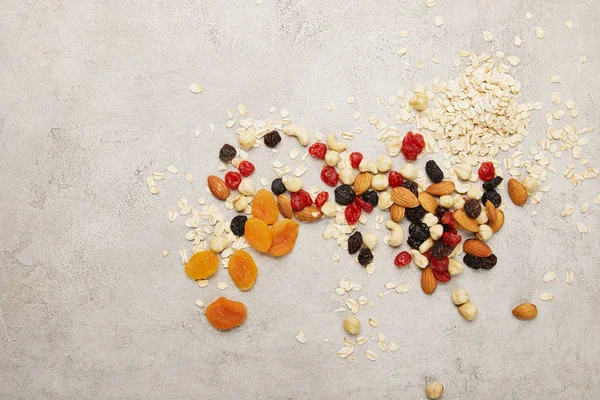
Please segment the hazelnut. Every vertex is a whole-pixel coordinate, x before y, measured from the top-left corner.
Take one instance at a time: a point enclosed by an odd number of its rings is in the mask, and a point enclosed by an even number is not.
[[[463,317],[465,319],[469,321],[471,321],[475,319],[477,315],[477,307],[472,302],[468,301],[460,306],[459,308],[459,312]]]
[[[443,394],[444,392],[444,388],[442,384],[438,382],[431,382],[433,383],[429,383],[426,387],[426,395],[431,399],[436,399],[440,398]]]
[[[349,315],[344,319],[343,324],[344,328],[347,333],[351,335],[355,335],[359,333],[360,331],[360,327],[361,325],[359,320],[355,316]]]

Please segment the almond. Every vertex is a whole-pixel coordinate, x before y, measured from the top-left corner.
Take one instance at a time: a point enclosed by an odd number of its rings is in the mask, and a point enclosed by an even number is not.
[[[533,319],[538,315],[538,311],[536,306],[531,303],[524,303],[512,309],[512,314],[517,318],[524,320],[529,320]]]
[[[508,182],[508,192],[511,199],[514,204],[518,206],[522,206],[526,203],[528,195],[527,190],[524,185],[512,177]]]
[[[436,289],[437,285],[437,281],[431,267],[427,267],[422,270],[421,282],[421,286],[424,293],[428,294],[432,294]]]
[[[476,233],[479,231],[479,227],[477,221],[467,216],[464,209],[459,209],[454,212],[454,219],[460,226],[466,230]]]
[[[217,199],[224,200],[229,196],[230,192],[229,188],[228,188],[223,180],[216,176],[208,176],[208,187],[210,191]]]
[[[493,233],[496,233],[503,226],[504,222],[504,214],[502,210],[496,210],[496,217],[494,222],[493,223],[489,223],[490,228],[491,228]]]
[[[489,246],[482,241],[478,239],[469,239],[464,242],[463,247],[464,252],[482,258],[488,257],[492,255],[492,251]]]
[[[290,198],[286,195],[282,194],[277,197],[277,203],[279,211],[284,218],[290,219],[292,216],[292,208]]]
[[[294,212],[294,217],[300,221],[305,222],[312,222],[318,220],[322,217],[323,213],[317,208],[313,206],[307,206],[301,210]]]
[[[442,181],[442,182],[431,184],[426,190],[429,194],[437,196],[447,195],[452,193],[453,192],[455,188],[455,184],[451,181]]]
[[[403,187],[397,187],[392,190],[391,196],[394,203],[402,207],[409,208],[413,208],[419,206],[419,201],[417,197],[408,189]]]
[[[485,204],[486,213],[488,217],[490,227],[496,220],[497,218],[497,212],[495,206],[490,202],[492,201],[487,200]]]
[[[438,206],[438,204],[434,197],[430,194],[426,192],[422,192],[420,193],[419,194],[418,199],[422,207],[427,211],[434,214],[436,213],[436,209]]]
[[[372,180],[372,174],[368,172],[362,172],[357,175],[354,181],[353,186],[356,195],[360,195],[366,192],[370,188]]]
[[[405,208],[400,206],[396,204],[392,204],[390,208],[390,216],[393,222],[398,222],[403,219],[403,218],[405,214]]]

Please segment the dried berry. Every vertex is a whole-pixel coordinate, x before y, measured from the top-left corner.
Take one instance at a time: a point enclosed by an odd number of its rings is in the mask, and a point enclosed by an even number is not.
[[[434,258],[441,259],[448,257],[452,252],[454,248],[451,246],[442,241],[437,241],[433,246],[431,249],[431,253]]]
[[[388,177],[388,182],[390,187],[399,187],[403,185],[404,181],[403,177],[399,172],[395,171],[390,171]]]
[[[420,220],[427,212],[423,207],[419,205],[419,206],[412,208],[406,208],[405,211],[405,216],[408,220],[412,222],[415,221]]]
[[[353,203],[348,205],[345,210],[344,213],[346,221],[349,225],[353,225],[357,223],[360,217],[361,213],[361,209],[359,205],[354,202]]]
[[[322,181],[328,185],[334,187],[338,184],[339,176],[335,168],[327,165],[323,167],[323,168],[320,175]]]
[[[327,147],[324,143],[316,142],[309,147],[309,154],[314,157],[320,159],[324,159],[327,151]]]
[[[360,162],[362,161],[363,157],[363,155],[359,152],[352,152],[349,157],[350,163],[353,168],[359,168]]]
[[[464,210],[467,216],[471,218],[477,218],[481,212],[481,203],[476,199],[470,199],[465,202],[464,206]]]
[[[443,172],[434,160],[430,160],[426,162],[425,171],[430,180],[435,183],[438,183],[442,181],[444,177],[444,173]]]
[[[420,246],[424,241],[425,240],[420,240],[412,236],[409,236],[408,240],[407,238],[407,243],[409,246],[410,247],[414,249],[418,249]]]
[[[463,258],[463,260],[464,264],[473,269],[479,269],[482,267],[483,263],[482,259],[476,256],[470,254],[466,254]]]
[[[315,206],[320,209],[324,203],[328,200],[329,194],[328,192],[324,192],[325,191],[318,193],[318,194],[315,199]]]
[[[361,265],[365,267],[370,263],[371,263],[373,259],[373,255],[370,249],[366,247],[363,247],[360,251],[358,257],[358,261]]]
[[[244,215],[238,215],[231,220],[230,227],[231,230],[235,235],[240,236],[244,235],[245,227],[246,222],[248,218]]]
[[[372,190],[368,190],[368,191],[364,193],[360,196],[363,200],[371,205],[371,206],[376,207],[378,203],[378,195],[376,191]]]
[[[282,178],[277,178],[272,181],[271,186],[271,190],[275,195],[279,195],[285,193],[286,189],[285,186],[282,181]]]
[[[486,190],[492,190],[496,188],[503,180],[503,178],[499,176],[496,176],[491,180],[487,182],[486,182],[482,185],[485,191]]]
[[[239,171],[242,176],[247,177],[251,175],[254,171],[255,167],[251,162],[244,160],[239,163],[238,168]]]
[[[438,259],[434,257],[432,257],[430,261],[430,264],[433,269],[438,271],[443,272],[448,270],[449,263],[449,259],[446,257],[447,258]]]
[[[493,254],[489,256],[481,259],[482,261],[482,263],[481,268],[486,269],[490,269],[494,267],[497,263],[497,258],[495,254]]]
[[[351,185],[339,185],[334,191],[335,202],[341,205],[348,205],[353,202],[356,195]]]
[[[228,144],[224,144],[220,150],[219,155],[219,159],[222,161],[227,162],[231,161],[235,157],[237,153],[236,149],[232,146]]]
[[[355,254],[362,246],[363,242],[362,235],[359,231],[355,231],[352,235],[349,236],[348,241],[348,250],[349,254]]]
[[[274,130],[265,135],[264,138],[264,143],[267,147],[272,148],[276,147],[280,142],[281,141],[281,137],[278,131]]]
[[[449,211],[446,211],[443,215],[441,219],[442,224],[447,225],[452,225],[454,221],[454,213]]]
[[[427,240],[430,236],[430,230],[427,224],[417,220],[411,223],[409,227],[409,235],[415,238],[421,242]]]
[[[462,240],[461,236],[455,232],[444,232],[442,235],[442,241],[450,246],[454,247],[458,245]]]
[[[447,271],[440,271],[433,269],[433,272],[435,277],[437,281],[442,282],[448,282],[451,278],[451,276],[449,272]]]
[[[237,189],[240,183],[241,183],[242,177],[240,173],[234,171],[230,171],[225,174],[225,179],[224,179],[227,186],[231,189]]]
[[[292,209],[295,211],[299,211],[312,204],[312,199],[309,193],[303,190],[299,190],[299,191],[292,193],[290,197]]]
[[[485,191],[481,200],[484,205],[488,199],[496,208],[500,207],[502,200],[501,196],[497,191],[493,190],[487,190],[489,191]]]
[[[402,187],[409,189],[414,195],[418,197],[418,184],[414,182],[410,181],[404,181],[402,185]]]
[[[398,268],[403,267],[407,265],[411,262],[412,258],[411,254],[410,253],[406,251],[402,251],[395,257],[394,262],[394,266],[395,264]]]
[[[483,181],[486,182],[490,181],[494,178],[495,174],[495,168],[492,162],[483,162],[478,171],[479,178]]]
[[[364,200],[359,196],[356,196],[354,200],[354,203],[358,205],[362,210],[368,213],[370,213],[373,211],[374,207],[369,203]]]
[[[405,158],[412,161],[416,160],[418,155],[422,152],[425,147],[424,137],[420,134],[413,134],[413,132],[409,131],[402,140],[402,144],[401,151]]]

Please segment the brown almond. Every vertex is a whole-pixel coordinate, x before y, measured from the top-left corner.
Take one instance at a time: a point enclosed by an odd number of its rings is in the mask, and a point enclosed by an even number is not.
[[[508,182],[508,192],[511,199],[514,204],[518,206],[522,206],[526,203],[528,196],[527,191],[524,185],[512,177]]]
[[[208,187],[210,191],[217,199],[224,200],[229,196],[230,192],[229,188],[226,185],[224,181],[220,178],[212,175],[208,177]]]
[[[318,220],[322,217],[322,213],[319,209],[314,206],[307,206],[301,210],[294,212],[294,217],[298,220],[304,222],[312,222]]]
[[[496,218],[494,222],[489,224],[490,228],[491,228],[493,233],[495,233],[499,230],[500,230],[504,223],[504,214],[502,210],[496,210]]]
[[[419,201],[417,197],[408,189],[403,187],[396,187],[392,189],[391,197],[394,203],[402,207],[409,208],[413,208],[419,206]]]
[[[491,202],[492,201],[487,200],[485,204],[486,213],[488,217],[489,223],[488,223],[490,226],[496,221],[497,217],[497,211],[495,207]]]
[[[432,195],[439,196],[451,194],[454,190],[455,188],[455,184],[451,181],[442,181],[442,182],[431,184],[426,190],[427,192]]]
[[[466,253],[482,258],[488,257],[492,255],[492,251],[488,245],[482,241],[478,239],[467,239],[463,245],[463,249]]]
[[[419,194],[418,199],[422,207],[427,211],[434,214],[436,213],[436,209],[438,206],[438,204],[435,198],[430,194],[426,192],[422,192],[420,193]]]
[[[290,219],[292,216],[293,211],[292,208],[290,198],[286,195],[282,194],[277,197],[277,203],[279,211],[284,218]]]
[[[477,221],[467,216],[464,209],[459,209],[454,212],[454,220],[463,228],[471,232],[476,233],[479,231],[479,227]]]
[[[392,204],[390,208],[390,216],[393,222],[398,222],[403,219],[403,218],[405,214],[405,208],[400,206],[396,204]]]
[[[372,174],[368,172],[362,172],[357,175],[354,181],[353,186],[356,195],[360,195],[366,192],[370,188],[372,180]]]
[[[538,314],[537,308],[534,304],[530,303],[524,303],[512,309],[512,314],[517,318],[524,320],[530,320],[535,318]]]
[[[427,267],[422,270],[421,282],[421,286],[424,293],[428,294],[432,294],[436,290],[437,284],[437,280],[435,276],[431,267]]]

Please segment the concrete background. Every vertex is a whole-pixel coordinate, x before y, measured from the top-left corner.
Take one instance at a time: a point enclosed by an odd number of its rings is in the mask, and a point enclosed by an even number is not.
[[[361,126],[369,133],[352,145],[376,144],[374,131],[364,118],[354,124],[351,118],[354,108],[366,115],[394,116],[395,112],[375,106],[375,96],[393,96],[398,88],[458,74],[451,65],[461,48],[478,52],[502,50],[523,60],[514,73],[523,85],[523,100],[549,103],[552,90],[578,102],[578,127],[598,126],[599,9],[595,1],[444,1],[430,9],[421,2],[266,0],[262,6],[250,0],[229,2],[205,1],[26,1],[5,0],[0,3],[0,385],[0,399],[180,399],[424,398],[423,387],[429,379],[443,382],[447,399],[595,399],[600,389],[598,262],[599,207],[592,200],[600,185],[596,179],[574,188],[561,176],[568,154],[555,164],[558,172],[541,206],[509,207],[504,229],[491,243],[501,262],[492,271],[466,271],[428,298],[421,293],[417,268],[399,271],[390,264],[391,251],[381,245],[376,254],[379,268],[371,278],[345,254],[338,264],[329,258],[336,245],[319,239],[325,223],[303,228],[295,252],[281,261],[257,256],[261,276],[248,294],[231,287],[221,293],[214,283],[230,280],[224,270],[202,290],[184,275],[177,251],[185,247],[183,217],[169,224],[166,214],[182,196],[194,201],[203,191],[205,176],[215,171],[217,150],[224,141],[235,141],[234,132],[223,128],[227,108],[246,103],[252,117],[265,118],[270,105],[288,109],[294,121],[314,130],[335,131]],[[395,354],[378,352],[373,341],[358,350],[352,365],[334,355],[342,345],[342,313],[333,313],[342,301],[332,293],[340,277],[361,283],[377,305],[358,314],[369,339],[379,332],[401,347]],[[194,301],[210,302],[221,294],[247,303],[249,318],[236,332],[218,333],[208,324]],[[195,183],[189,186],[180,173],[160,183],[161,195],[149,195],[144,178],[171,164],[194,173]],[[480,310],[476,322],[466,323],[449,300],[452,288],[465,287]],[[525,300],[539,305],[540,316],[527,324],[513,319],[509,310]],[[535,113],[525,150],[546,134],[542,112]],[[406,295],[375,296],[389,280],[412,286]],[[578,206],[585,201],[592,205],[584,217],[578,210],[568,219],[558,216],[564,202]],[[596,132],[584,150],[594,165],[600,153]],[[194,96],[187,88],[194,81],[206,86],[204,94]],[[592,232],[581,236],[574,227],[582,219]],[[367,347],[380,353],[374,363],[362,356]],[[568,286],[563,278],[567,268],[575,271],[575,282]],[[553,269],[559,278],[545,285],[542,276]],[[545,40],[535,39],[533,25],[545,28]],[[384,150],[378,143],[364,151],[372,157]],[[304,346],[293,338],[299,328],[307,334]],[[540,292],[554,292],[553,302],[539,301]],[[480,30],[492,31],[494,42],[484,43]],[[256,151],[250,157],[275,159],[271,153]],[[579,56],[586,54],[589,61],[576,73]],[[269,167],[260,168],[256,176],[273,177]],[[524,40],[519,50],[511,44],[516,33]],[[377,331],[365,323],[371,316],[380,322]],[[410,52],[401,60],[395,52],[406,45]],[[348,94],[357,96],[354,107],[344,103]],[[436,29],[433,19],[442,15],[445,25]],[[560,84],[549,84],[551,74],[563,77]],[[406,40],[396,36],[404,28],[411,33]],[[571,32],[564,25],[567,16],[575,23]],[[327,112],[325,102],[332,101],[336,110]],[[216,123],[216,132],[210,135],[208,123]],[[288,140],[281,147],[287,150],[295,144]],[[423,59],[424,70],[412,67]]]

